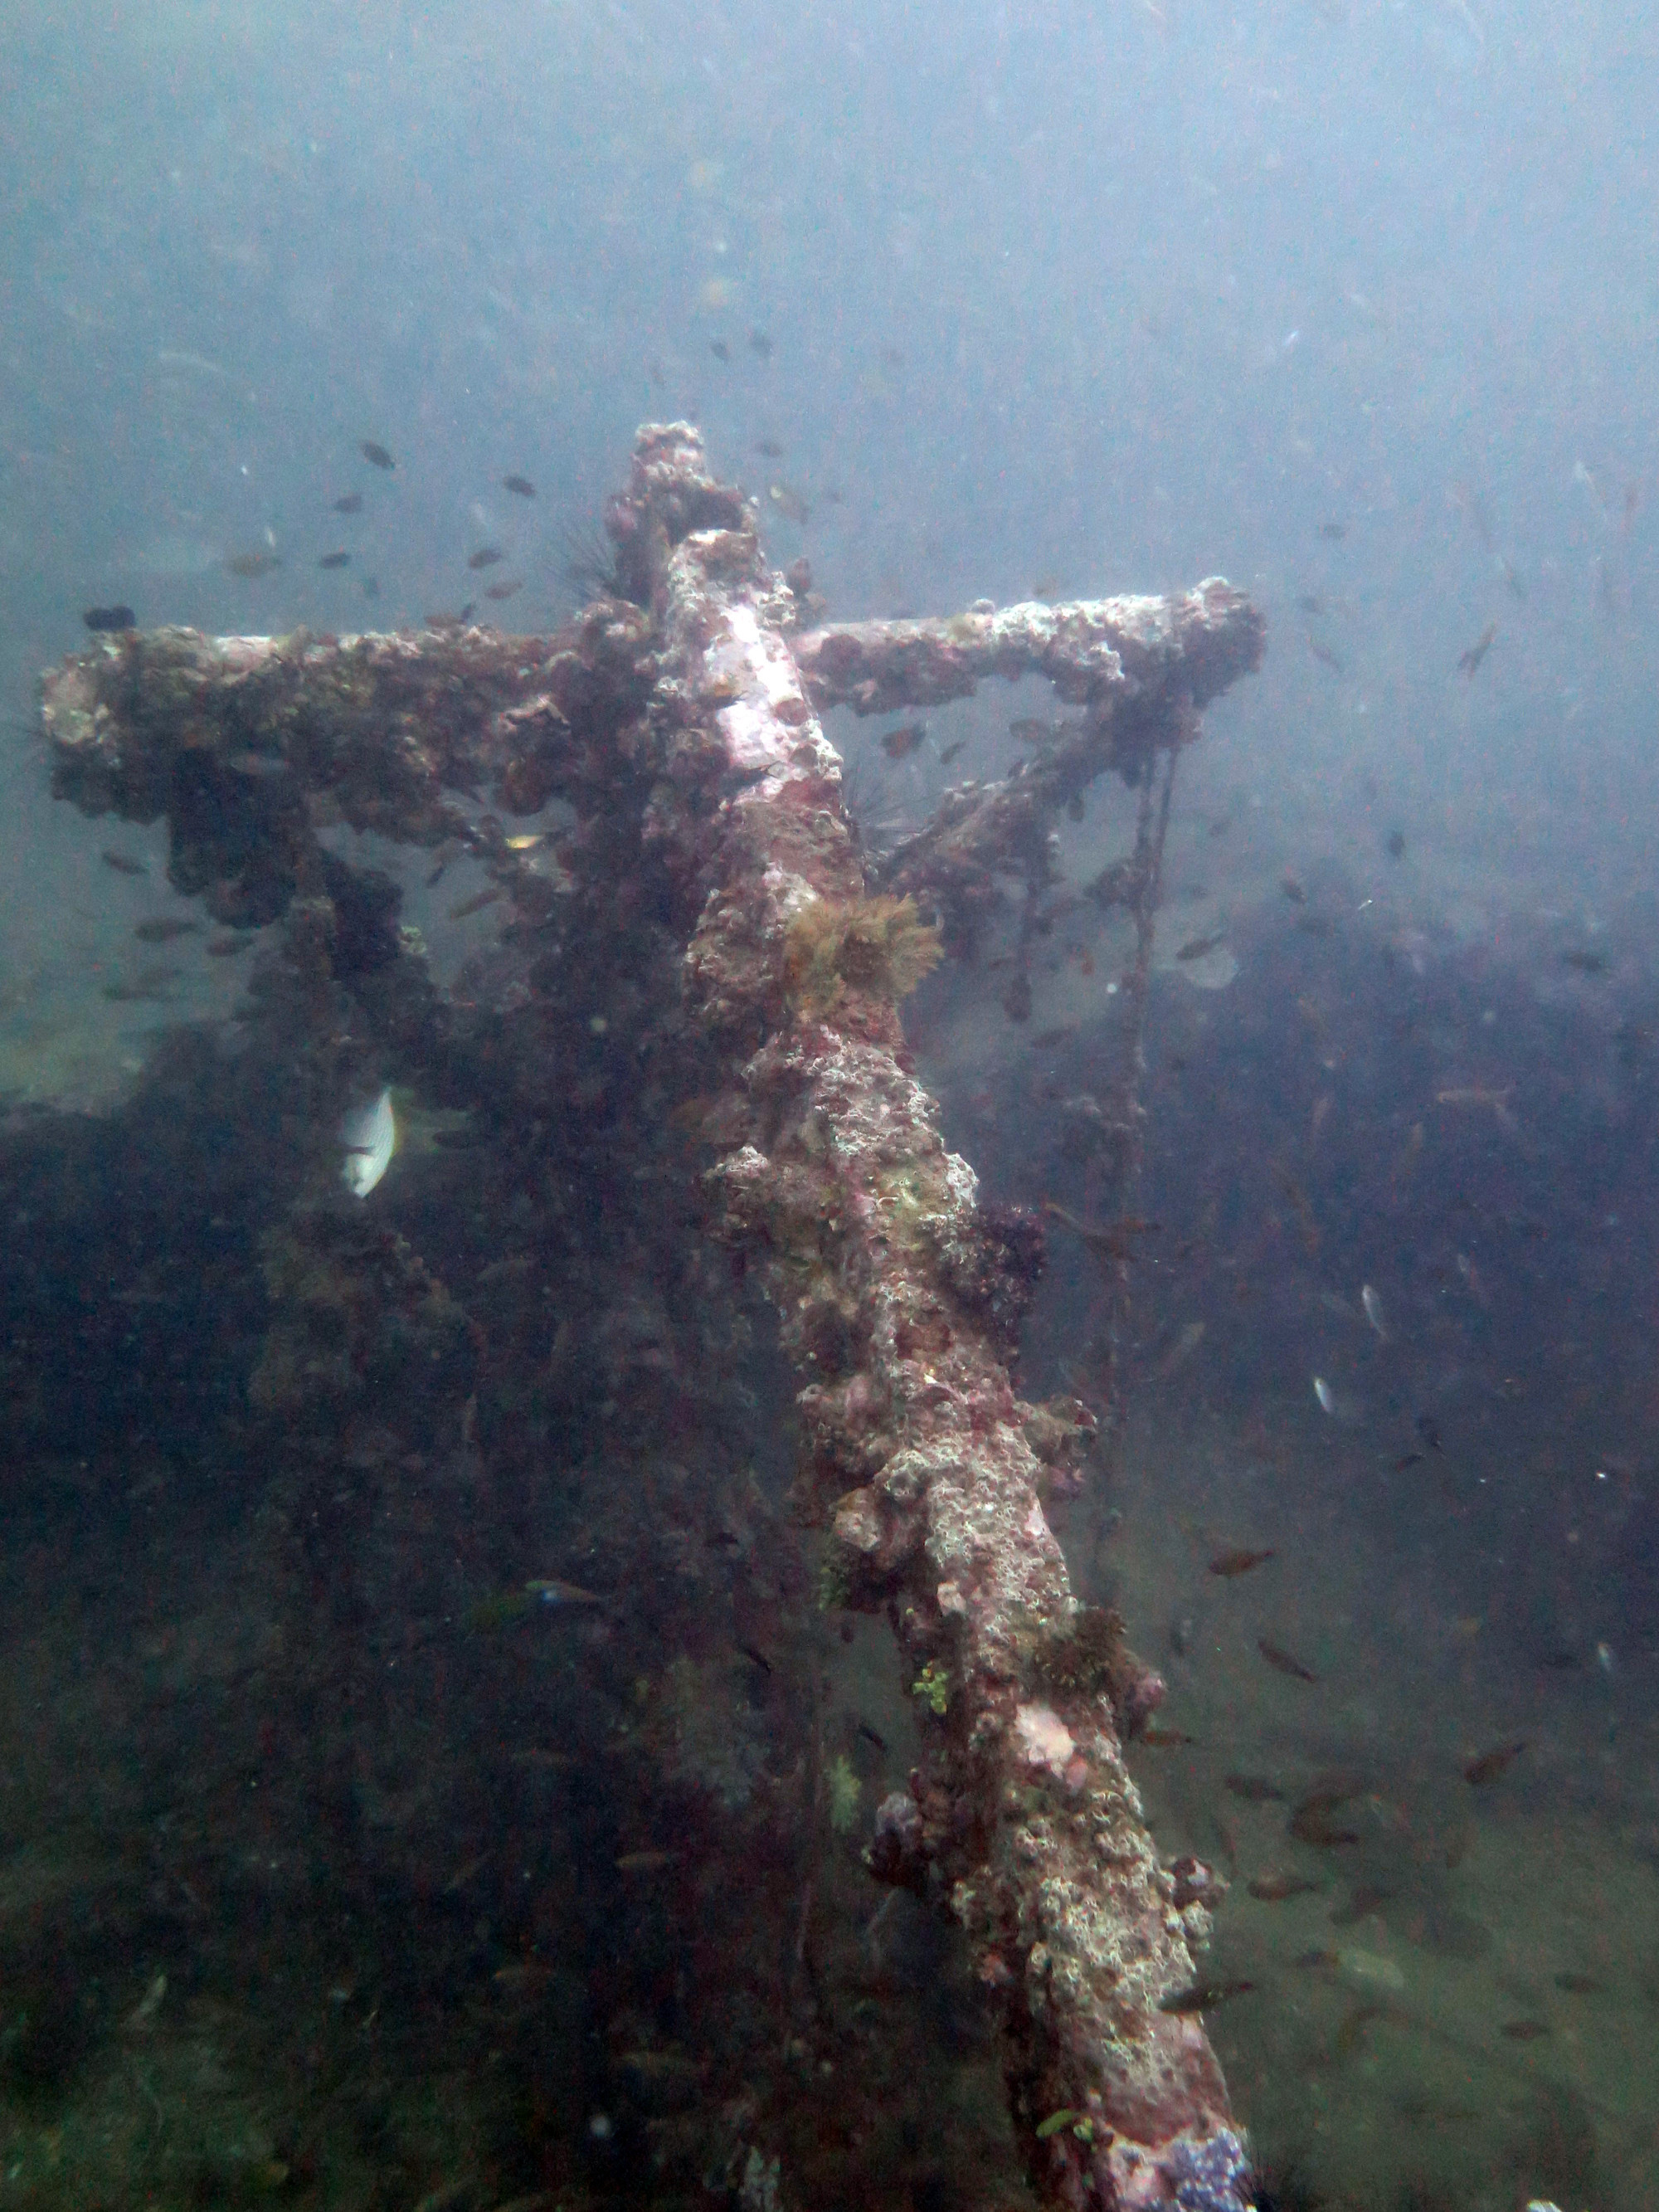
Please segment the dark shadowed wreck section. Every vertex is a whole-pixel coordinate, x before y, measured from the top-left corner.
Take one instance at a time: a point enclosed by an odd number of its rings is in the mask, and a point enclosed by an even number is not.
[[[429,848],[454,843],[483,864],[544,1003],[612,963],[642,914],[684,954],[629,981],[635,994],[677,995],[701,1068],[697,1121],[720,1157],[704,1173],[704,1223],[759,1274],[799,1384],[799,1504],[826,1532],[821,1593],[830,1606],[886,1611],[923,1716],[927,1752],[908,1787],[883,1804],[868,1861],[877,1876],[947,1902],[1000,2024],[1012,2106],[1034,2180],[1049,2201],[1229,2212],[1250,2195],[1248,2161],[1200,2018],[1178,2002],[1194,1984],[1218,1883],[1191,1861],[1165,1867],[1147,1832],[1121,1749],[1162,1692],[1125,1644],[1115,1615],[1079,1606],[1042,1505],[1045,1483],[1088,1448],[1090,1413],[1022,1402],[1009,1376],[1019,1317],[1042,1261],[1039,1224],[981,1206],[972,1169],[944,1148],[933,1103],[909,1072],[897,1005],[964,930],[993,874],[1046,874],[1055,812],[1103,773],[1152,788],[1158,763],[1199,733],[1198,714],[1261,655],[1261,619],[1240,594],[1216,580],[1177,598],[985,609],[939,623],[867,623],[800,632],[799,599],[764,562],[750,504],[710,474],[689,425],[647,426],[608,522],[628,598],[601,600],[556,637],[526,641],[470,629],[358,639],[216,640],[179,630],[104,638],[46,680],[56,789],[89,812],[167,818],[173,879],[232,928],[281,921],[285,1019],[313,1024],[320,1161],[339,1110],[374,1068],[450,1057],[448,1103],[465,1107],[451,1015],[413,933],[396,927],[396,890],[324,841],[335,824]],[[1039,760],[1006,781],[948,793],[933,822],[867,878],[841,804],[841,768],[818,709],[846,701],[860,713],[963,696],[986,678],[1047,677],[1078,717]],[[557,801],[573,822],[555,869],[506,832]],[[298,1211],[295,1249],[336,1233]]]

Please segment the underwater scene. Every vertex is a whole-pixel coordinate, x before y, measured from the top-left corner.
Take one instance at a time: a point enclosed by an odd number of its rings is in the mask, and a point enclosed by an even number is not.
[[[1322,0],[660,5],[660,0],[19,3],[2,27],[0,476],[0,2212],[1659,2212],[1659,422],[1656,24],[1631,0]]]

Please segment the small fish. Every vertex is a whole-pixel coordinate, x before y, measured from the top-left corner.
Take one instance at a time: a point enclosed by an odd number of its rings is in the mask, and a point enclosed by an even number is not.
[[[1309,1684],[1317,1684],[1318,1676],[1291,1654],[1267,1638],[1257,1638],[1257,1648],[1261,1655],[1272,1668],[1287,1676]]]
[[[1411,1450],[1401,1455],[1391,1463],[1390,1472],[1398,1474],[1421,1462],[1425,1455],[1421,1451]]]
[[[1431,1415],[1425,1413],[1417,1416],[1413,1425],[1419,1438],[1428,1449],[1438,1452],[1443,1449],[1441,1434],[1437,1422]]]
[[[1493,1748],[1473,1759],[1464,1765],[1462,1771],[1465,1780],[1474,1787],[1487,1786],[1500,1779],[1522,1752],[1528,1748],[1528,1740],[1518,1739]]]
[[[1574,949],[1565,951],[1559,956],[1562,964],[1576,971],[1588,975],[1599,976],[1607,973],[1609,963],[1606,956],[1597,951]]]
[[[1407,842],[1403,832],[1396,829],[1389,832],[1385,842],[1385,848],[1391,858],[1397,860],[1402,858],[1406,849]]]
[[[246,933],[228,931],[216,934],[206,940],[203,950],[209,957],[223,958],[235,957],[248,949],[252,940]]]
[[[497,603],[505,602],[517,594],[523,587],[523,579],[501,581],[487,587],[484,595],[487,599]]]
[[[1361,1840],[1358,1832],[1337,1825],[1331,1816],[1342,1805],[1351,1801],[1353,1792],[1330,1790],[1312,1793],[1294,1808],[1286,1831],[1293,1838],[1317,1848],[1337,1848],[1357,1844]]]
[[[1299,1895],[1317,1891],[1322,1885],[1312,1879],[1284,1873],[1271,1873],[1251,1880],[1247,1886],[1249,1893],[1261,1902],[1282,1902]]]
[[[785,483],[779,481],[769,485],[768,496],[773,505],[789,520],[802,526],[810,521],[811,509],[801,495]]]
[[[1136,1217],[1123,1217],[1106,1225],[1089,1224],[1053,1200],[1045,1200],[1042,1210],[1081,1239],[1098,1258],[1127,1261],[1139,1257],[1130,1241],[1134,1237],[1158,1231],[1161,1224]]]
[[[1550,2036],[1553,2033],[1548,2023],[1533,2019],[1523,2019],[1504,2023],[1500,2029],[1500,2033],[1507,2039],[1523,2043],[1529,2042]]]
[[[359,450],[365,459],[376,467],[387,471],[392,471],[396,465],[392,454],[381,443],[370,440],[360,441]]]
[[[1175,958],[1179,962],[1188,962],[1200,959],[1214,950],[1224,941],[1225,931],[1222,930],[1212,933],[1188,939],[1176,951]]]
[[[102,862],[116,872],[129,877],[141,877],[148,874],[147,863],[120,853],[112,848],[104,848],[100,854]]]
[[[1293,873],[1286,872],[1281,878],[1280,887],[1283,896],[1291,902],[1299,905],[1304,903],[1307,896],[1305,888]]]
[[[1346,664],[1333,650],[1310,636],[1309,641],[1310,650],[1315,659],[1330,669],[1340,677],[1346,677],[1347,671]]]
[[[474,552],[468,559],[467,564],[469,570],[478,571],[500,563],[507,557],[501,550],[493,546],[485,546]]]
[[[606,1596],[571,1583],[556,1578],[537,1578],[526,1582],[524,1587],[526,1593],[545,1605],[605,1605],[611,1602]]]
[[[1252,1980],[1240,1978],[1203,1982],[1170,1992],[1158,2002],[1159,2013],[1177,2015],[1196,2014],[1255,1990],[1255,1985]]]
[[[123,603],[107,606],[93,606],[83,611],[82,619],[87,629],[94,634],[127,631],[136,627],[136,618],[133,610]]]
[[[389,1087],[375,1101],[347,1113],[341,1125],[339,1140],[345,1154],[341,1176],[354,1194],[365,1199],[383,1178],[397,1148],[398,1133]]]
[[[1155,1371],[1159,1379],[1167,1379],[1182,1366],[1202,1341],[1206,1333],[1206,1323],[1201,1321],[1190,1321],[1184,1325],[1168,1352],[1158,1363]]]
[[[1555,1985],[1565,1992],[1576,1995],[1601,1994],[1606,1985],[1591,1976],[1580,1972],[1568,1971],[1556,1973],[1553,1978]]]
[[[475,611],[475,603],[468,602],[453,612],[441,611],[424,614],[422,618],[423,627],[436,631],[453,630],[465,627],[471,619]]]
[[[453,921],[465,919],[503,899],[507,894],[498,886],[492,886],[459,902],[449,909],[449,917]]]
[[[710,342],[710,350],[718,360],[724,363],[729,363],[731,356],[729,344],[724,339],[714,339]]]
[[[1373,2001],[1359,2004],[1351,2012],[1338,2029],[1333,2045],[1334,2055],[1341,2060],[1350,2057],[1359,2048],[1367,2028],[1377,2020],[1386,2016],[1388,2008],[1382,2002]]]
[[[775,459],[782,458],[785,451],[783,445],[776,440],[768,437],[756,441],[755,450],[766,459]]]
[[[949,766],[963,750],[968,741],[964,738],[958,738],[939,750],[938,757],[941,765]]]
[[[763,330],[757,327],[750,329],[747,342],[751,351],[763,360],[770,359],[774,350],[773,341]]]
[[[1318,534],[1322,538],[1333,542],[1339,542],[1346,538],[1349,526],[1341,520],[1328,520],[1319,525]]]
[[[1312,1379],[1312,1385],[1317,1401],[1323,1411],[1328,1415],[1334,1415],[1338,1402],[1336,1395],[1325,1378],[1316,1375]]]
[[[500,1993],[509,1996],[520,1994],[538,1988],[549,1977],[551,1969],[539,1960],[529,1960],[508,1964],[495,1971],[490,1977],[492,1984]],[[447,2189],[442,2194],[447,2197],[449,2193]]]
[[[1296,603],[1299,610],[1309,616],[1316,618],[1323,616],[1326,611],[1325,602],[1317,594],[1303,594],[1298,597]]]
[[[249,580],[260,578],[281,567],[283,563],[279,556],[269,551],[256,551],[229,557],[224,564],[230,574],[239,578]]]
[[[1355,1887],[1346,1904],[1329,1916],[1333,1926],[1345,1929],[1356,1926],[1395,1893],[1374,1884],[1361,1884]]]
[[[751,1644],[738,1641],[734,1646],[741,1656],[769,1676],[775,1673],[773,1663],[759,1649]]]
[[[615,1859],[614,1864],[617,1871],[626,1874],[659,1872],[678,1863],[680,1855],[677,1851],[665,1849],[643,1849],[623,1854]]]
[[[1141,1727],[1135,1735],[1136,1741],[1153,1747],[1188,1747],[1194,1746],[1199,1740],[1185,1731],[1148,1724]]]
[[[1458,670],[1472,680],[1497,638],[1498,632],[1497,623],[1489,623],[1478,640],[1460,656],[1457,664]]]
[[[519,496],[527,499],[536,497],[536,488],[532,482],[521,474],[508,474],[501,479],[503,488]]]
[[[1224,1787],[1231,1794],[1248,1802],[1283,1802],[1285,1793],[1267,1778],[1240,1773],[1229,1773],[1224,1777]]]
[[[1374,1287],[1368,1283],[1362,1285],[1361,1302],[1366,1318],[1380,1338],[1388,1341],[1388,1333],[1385,1324],[1381,1297]]]
[[[349,565],[351,556],[348,550],[338,550],[319,557],[317,564],[319,568],[325,570],[339,570]]]
[[[919,721],[900,726],[883,733],[880,741],[883,749],[889,757],[896,761],[908,757],[917,750],[924,741],[927,734],[927,725]]]
[[[113,982],[104,986],[101,995],[112,1003],[129,1003],[161,1000],[165,996],[167,985],[177,978],[180,971],[173,967],[155,966],[143,969],[130,981]]]
[[[332,502],[332,511],[343,515],[352,515],[362,512],[364,503],[362,493],[354,492],[342,496]]]
[[[1043,744],[1050,740],[1054,733],[1053,725],[1036,718],[1026,717],[1012,720],[1009,725],[1010,734],[1019,743],[1028,744]]]
[[[166,943],[182,935],[199,933],[202,925],[195,921],[176,916],[163,916],[144,921],[136,925],[132,933],[135,938],[144,943],[155,944]]]
[[[1207,1571],[1213,1577],[1231,1579],[1244,1575],[1277,1555],[1273,1548],[1251,1550],[1237,1548],[1224,1550],[1208,1561]]]

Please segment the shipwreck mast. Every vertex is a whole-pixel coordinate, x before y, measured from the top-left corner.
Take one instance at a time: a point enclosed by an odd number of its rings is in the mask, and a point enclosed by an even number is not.
[[[1037,2188],[1054,2205],[1234,2212],[1249,2202],[1249,2160],[1200,2017],[1185,2005],[1218,1884],[1197,1862],[1160,1863],[1122,1753],[1163,1689],[1127,1648],[1116,1617],[1078,1606],[1039,1496],[1045,1468],[1088,1446],[1084,1409],[1024,1404],[1007,1368],[1042,1245],[1039,1223],[981,1206],[974,1170],[941,1143],[934,1103],[908,1071],[896,1000],[991,896],[993,872],[1047,879],[1054,815],[1109,770],[1139,787],[1135,853],[1096,886],[1135,922],[1122,1175],[1139,1155],[1134,1080],[1174,760],[1207,702],[1260,660],[1263,624],[1242,593],[1215,580],[1183,596],[975,609],[951,619],[799,628],[800,605],[763,558],[750,503],[709,473],[698,433],[674,423],[641,430],[629,483],[607,518],[628,600],[602,601],[552,639],[508,639],[477,629],[360,638],[217,639],[178,630],[104,640],[46,679],[56,790],[88,811],[170,823],[172,879],[232,927],[282,920],[294,989],[351,993],[382,1056],[419,1051],[445,1013],[418,944],[390,930],[384,897],[319,839],[334,820],[419,846],[458,839],[485,864],[519,932],[550,927],[562,898],[473,800],[523,816],[563,799],[587,837],[595,897],[559,909],[561,939],[601,935],[636,893],[683,917],[683,998],[715,1071],[720,1158],[706,1176],[708,1225],[761,1275],[799,1383],[802,1504],[828,1528],[825,1589],[841,1605],[888,1613],[926,1717],[923,1765],[881,1808],[869,1861],[880,1878],[940,1896],[963,1926],[1001,2033],[1013,2117]],[[868,713],[967,696],[984,679],[1036,673],[1079,714],[1018,775],[947,793],[930,823],[866,878],[818,713],[840,701]]]

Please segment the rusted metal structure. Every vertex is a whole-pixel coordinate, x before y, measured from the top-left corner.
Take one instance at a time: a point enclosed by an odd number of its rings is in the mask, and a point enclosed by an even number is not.
[[[614,975],[641,913],[679,943],[678,989],[700,1054],[706,1225],[763,1278],[799,1382],[800,1505],[828,1531],[823,1586],[835,1604],[889,1613],[927,1719],[926,1763],[881,1808],[869,1861],[878,1877],[943,1898],[963,1926],[1002,2033],[1013,2114],[1038,2191],[1053,2203],[1228,2212],[1249,2202],[1249,2163],[1202,2022],[1193,1958],[1206,1941],[1214,1878],[1199,1863],[1159,1862],[1122,1751],[1162,1691],[1109,1614],[1078,1606],[1041,1500],[1048,1473],[1088,1448],[1093,1419],[1079,1405],[1029,1406],[1015,1394],[1007,1364],[1041,1251],[1041,1224],[981,1206],[972,1168],[944,1148],[933,1103],[910,1072],[896,1003],[937,957],[969,939],[994,874],[1048,880],[1054,815],[1109,770],[1140,787],[1139,844],[1097,894],[1136,915],[1135,1005],[1144,1003],[1158,863],[1173,764],[1207,702],[1260,659],[1263,625],[1242,594],[1214,580],[1182,597],[973,610],[951,620],[803,628],[804,599],[764,563],[750,504],[709,472],[697,433],[678,423],[641,431],[629,487],[609,512],[618,591],[544,641],[460,628],[362,638],[210,639],[179,629],[106,639],[46,678],[44,708],[58,793],[87,811],[169,823],[172,879],[228,927],[283,922],[286,1003],[315,1009],[319,1162],[342,1103],[374,1068],[416,1055],[446,1018],[417,940],[396,927],[396,894],[328,847],[324,832],[338,822],[406,844],[465,849],[487,868],[524,963],[522,997],[568,993],[570,974]],[[866,875],[819,712],[839,702],[867,714],[965,696],[987,678],[1038,674],[1077,714],[1022,774],[949,793],[928,826]],[[558,802],[563,827],[538,852],[503,826]]]

